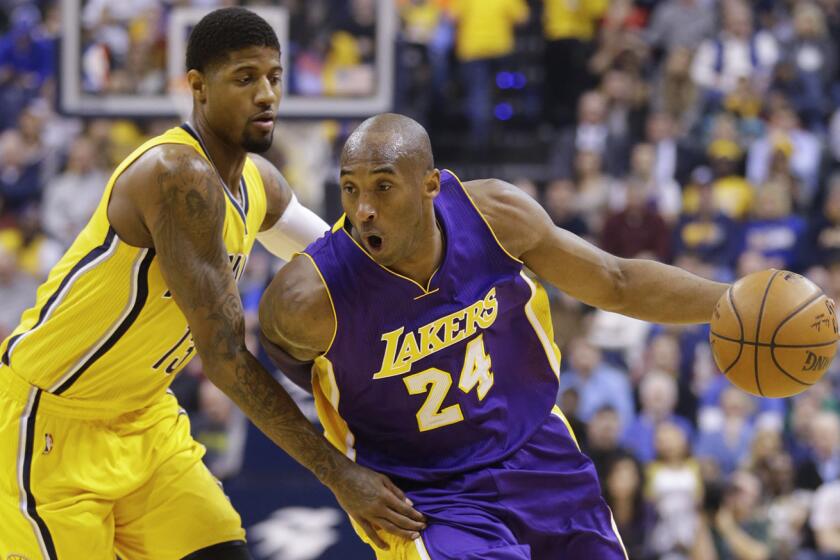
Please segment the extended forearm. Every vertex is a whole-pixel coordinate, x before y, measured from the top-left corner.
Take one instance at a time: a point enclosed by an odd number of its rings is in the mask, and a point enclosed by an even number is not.
[[[326,485],[331,487],[336,481],[337,476],[349,461],[321,435],[314,428],[280,384],[266,371],[255,357],[244,349],[237,354],[233,364],[223,369],[217,367],[213,373],[207,372],[210,379],[230,397],[262,432],[287,453],[312,472]]]
[[[704,323],[710,321],[715,304],[728,287],[727,284],[710,281],[679,268],[650,260],[634,259],[621,259],[620,264],[620,307],[614,310],[620,313],[647,321],[661,323]]]

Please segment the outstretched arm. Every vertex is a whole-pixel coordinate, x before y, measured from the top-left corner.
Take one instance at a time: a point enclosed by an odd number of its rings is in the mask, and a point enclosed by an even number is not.
[[[401,534],[409,538],[423,525],[408,518],[420,515],[391,492],[385,492],[371,482],[372,475],[338,452],[313,427],[279,383],[275,381],[245,346],[244,315],[222,238],[225,210],[224,196],[215,173],[206,161],[196,156],[192,150],[175,145],[156,151],[156,159],[143,162],[150,168],[144,184],[149,186],[138,205],[145,225],[151,235],[161,270],[174,299],[186,317],[208,378],[225,392],[272,441],[310,470],[342,500],[354,505],[368,501],[376,505],[387,503],[401,512],[396,518],[407,527]]]
[[[576,236],[555,226],[541,206],[514,186],[495,179],[467,182],[465,186],[507,251],[521,260],[539,276],[570,295],[590,305],[647,321],[661,323],[705,323],[710,321],[714,305],[729,285],[703,279],[680,268],[649,260],[620,258],[605,252]]]

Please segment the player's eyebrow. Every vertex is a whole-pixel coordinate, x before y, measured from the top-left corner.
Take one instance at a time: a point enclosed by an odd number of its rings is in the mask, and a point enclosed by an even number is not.
[[[389,174],[396,175],[396,170],[392,164],[385,164],[376,167],[370,171],[371,174]]]
[[[258,65],[250,62],[243,62],[233,67],[232,72],[235,73],[243,71],[257,71],[260,69]],[[277,64],[270,68],[269,73],[275,72],[279,72],[282,74],[283,70],[281,65]]]
[[[384,174],[397,175],[395,167],[391,164],[384,164],[376,167],[369,171],[370,174]],[[340,173],[340,178],[346,175],[353,174],[353,170],[349,168],[341,168]]]

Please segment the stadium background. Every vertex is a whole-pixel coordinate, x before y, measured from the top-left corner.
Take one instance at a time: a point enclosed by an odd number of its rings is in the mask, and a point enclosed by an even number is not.
[[[283,41],[286,97],[270,157],[286,175],[301,199],[329,221],[338,218],[337,155],[344,138],[366,116],[385,109],[406,113],[429,127],[438,163],[467,179],[493,176],[509,180],[541,201],[557,224],[622,257],[656,258],[726,282],[771,265],[805,273],[835,299],[840,298],[840,0],[377,0],[280,0],[240,4],[268,11]],[[794,400],[754,399],[729,388],[712,361],[705,326],[669,327],[648,324],[588,308],[552,290],[556,337],[565,355],[559,401],[596,466],[632,559],[840,559],[840,364],[835,364],[822,382]],[[36,286],[86,222],[114,165],[145,139],[179,122],[189,105],[171,59],[195,18],[212,7],[237,3],[208,0],[2,0],[0,8],[0,335],[4,338],[33,299]],[[197,358],[173,385],[193,421],[194,435],[208,447],[206,460],[241,513],[256,558],[278,560],[372,558],[359,542],[329,492],[258,433],[202,375]],[[255,351],[256,305],[277,263],[258,248],[252,256],[240,286],[248,316],[249,343]],[[302,408],[315,420],[311,398],[294,392]]]

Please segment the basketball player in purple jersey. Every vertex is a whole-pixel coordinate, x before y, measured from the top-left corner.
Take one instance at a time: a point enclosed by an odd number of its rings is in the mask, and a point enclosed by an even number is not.
[[[657,323],[706,323],[726,286],[653,261],[617,258],[554,226],[541,206],[516,188],[495,178],[461,183],[451,172],[435,170],[427,131],[407,117],[385,113],[365,121],[348,140],[340,157],[343,216],[327,235],[314,243],[279,272],[263,296],[259,314],[266,345],[283,370],[301,385],[310,384],[328,439],[352,460],[390,476],[427,518],[427,527],[415,541],[403,541],[387,532],[394,529],[387,519],[355,523],[362,537],[374,546],[378,558],[619,560],[627,558],[610,511],[602,499],[592,462],[581,453],[566,420],[556,405],[560,354],[554,343],[545,291],[522,270],[527,266],[538,276],[585,303]]]

